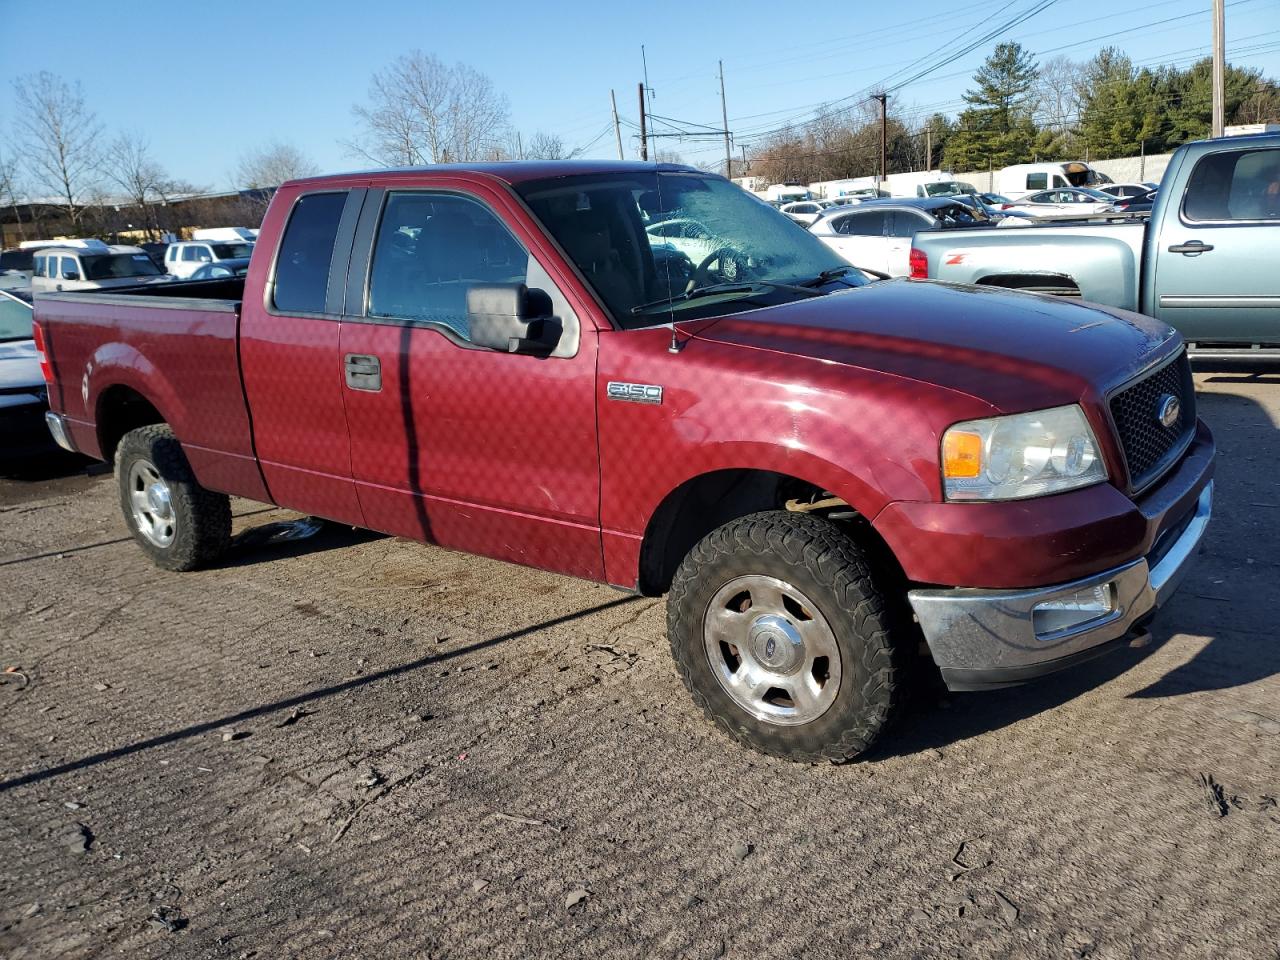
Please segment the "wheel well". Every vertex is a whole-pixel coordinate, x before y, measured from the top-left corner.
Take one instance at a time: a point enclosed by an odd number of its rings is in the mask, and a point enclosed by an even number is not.
[[[109,388],[100,396],[97,406],[96,421],[102,458],[109,463],[114,459],[115,450],[123,436],[130,431],[144,426],[165,422],[164,416],[141,394],[129,387],[118,385]]]
[[[1081,293],[1074,279],[1067,274],[1047,273],[1021,273],[1017,274],[999,274],[982,277],[976,281],[976,285],[985,285],[1064,297],[1080,297]]]
[[[667,495],[649,521],[641,548],[638,590],[645,595],[655,596],[666,592],[681,561],[704,536],[726,523],[751,513],[787,508],[788,500],[810,505],[833,496],[818,485],[788,475],[765,470],[736,469],[712,472],[690,479]],[[850,535],[888,557],[896,568],[888,548],[866,520],[841,500],[838,507],[824,509],[821,514],[838,523]]]

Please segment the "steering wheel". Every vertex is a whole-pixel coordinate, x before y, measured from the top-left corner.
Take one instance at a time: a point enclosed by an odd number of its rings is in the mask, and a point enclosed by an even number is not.
[[[739,252],[730,247],[722,247],[715,250],[699,263],[690,282],[693,288],[722,282],[734,282],[745,280],[747,268],[746,258]],[[713,270],[715,264],[719,265]]]

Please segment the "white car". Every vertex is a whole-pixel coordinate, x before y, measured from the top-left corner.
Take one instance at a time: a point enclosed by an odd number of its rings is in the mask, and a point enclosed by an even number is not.
[[[34,271],[31,282],[32,292],[82,291],[167,281],[174,279],[161,272],[145,251],[135,246],[110,246],[99,241],[76,241],[77,246],[40,248],[34,255]]]
[[[833,208],[810,227],[810,232],[854,266],[894,277],[910,276],[909,256],[913,237],[923,231],[993,226],[994,222],[986,213],[952,198],[874,200],[851,206]]]
[[[1158,188],[1158,184],[1148,183],[1130,182],[1132,183],[1116,183],[1100,185],[1093,189],[1118,199],[1123,200],[1138,197],[1142,197]]]
[[[813,224],[820,216],[824,208],[819,201],[800,201],[786,204],[780,207],[780,212],[794,221],[806,226]]]
[[[1087,217],[1116,212],[1116,198],[1092,189],[1084,188],[1060,188],[1030,194],[1011,203],[1005,210],[1024,212],[1038,218],[1057,219]]]
[[[165,267],[168,273],[179,278],[187,278],[204,264],[215,263],[226,260],[238,260],[250,257],[255,244],[241,241],[233,242],[205,241],[179,241],[169,245],[165,252]]]
[[[650,225],[646,229],[651,239],[651,244],[660,243],[665,244],[686,255],[695,268],[722,247],[702,223],[694,219],[681,217],[663,221]]]

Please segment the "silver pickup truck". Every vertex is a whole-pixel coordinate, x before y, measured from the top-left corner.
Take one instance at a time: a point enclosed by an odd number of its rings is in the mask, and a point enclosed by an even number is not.
[[[1072,297],[1151,315],[1179,329],[1192,351],[1202,356],[1280,355],[1280,134],[1268,134],[1201,141],[1181,146],[1170,161],[1148,223],[1087,224],[1034,227],[1010,230],[921,233],[913,240],[910,276]]]

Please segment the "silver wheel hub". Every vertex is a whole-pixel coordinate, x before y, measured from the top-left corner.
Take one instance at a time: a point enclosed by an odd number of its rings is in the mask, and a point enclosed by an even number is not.
[[[815,720],[829,709],[838,694],[841,675],[840,651],[833,632],[822,612],[798,589],[785,581],[771,577],[752,575],[736,578],[719,589],[709,603],[704,621],[704,646],[710,668],[724,690],[739,707],[758,720],[781,725],[801,725]]]
[[[167,547],[172,544],[177,530],[169,485],[149,460],[136,460],[130,467],[127,479],[127,490],[131,515],[138,533],[149,542],[160,547]]]

